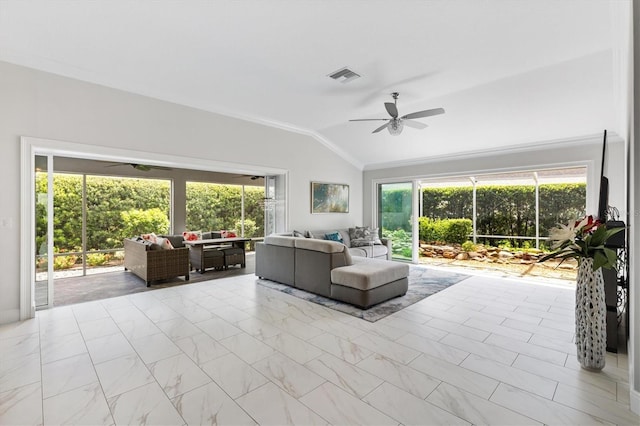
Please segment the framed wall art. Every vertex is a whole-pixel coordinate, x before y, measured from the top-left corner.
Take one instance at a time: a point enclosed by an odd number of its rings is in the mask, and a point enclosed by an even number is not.
[[[349,185],[345,184],[326,183],[316,182],[311,182],[311,213],[349,213]]]

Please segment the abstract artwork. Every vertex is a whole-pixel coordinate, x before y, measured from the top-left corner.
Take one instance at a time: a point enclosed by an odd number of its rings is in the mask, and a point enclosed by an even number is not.
[[[349,185],[345,184],[311,182],[311,213],[349,213]]]

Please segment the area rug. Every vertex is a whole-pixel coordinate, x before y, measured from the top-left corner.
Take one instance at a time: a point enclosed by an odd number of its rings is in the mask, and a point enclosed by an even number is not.
[[[365,310],[361,309],[349,304],[334,300],[272,281],[263,279],[257,279],[257,284],[297,297],[362,319],[371,322],[375,322],[385,317],[401,310],[417,302],[469,277],[469,275],[444,271],[416,265],[410,265],[408,291],[404,296],[395,298],[379,304]]]

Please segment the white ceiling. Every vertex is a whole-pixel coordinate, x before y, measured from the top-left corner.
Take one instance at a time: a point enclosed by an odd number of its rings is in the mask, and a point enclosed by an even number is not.
[[[42,1],[0,0],[0,60],[14,63],[189,106],[311,134],[358,166],[370,167],[436,156],[445,156],[600,133],[604,128],[616,130],[618,58],[616,35],[622,0],[470,0],[394,1],[361,0],[125,1]],[[423,130],[407,128],[396,138],[385,131],[371,135],[378,122],[350,123],[348,119],[386,117],[383,102],[391,101],[389,93],[399,91],[399,114],[439,107],[445,108],[446,114],[420,120],[430,126]],[[346,84],[330,80],[326,75],[346,65],[363,76]]]

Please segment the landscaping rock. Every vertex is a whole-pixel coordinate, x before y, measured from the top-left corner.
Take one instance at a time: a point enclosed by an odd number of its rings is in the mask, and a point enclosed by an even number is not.
[[[443,257],[446,259],[454,259],[456,256],[455,252],[451,251],[446,251],[442,253],[442,257]]]
[[[483,256],[480,253],[473,251],[469,252],[467,254],[470,259],[477,259]]]
[[[498,257],[501,259],[510,259],[514,257],[514,254],[510,253],[512,252],[505,251],[501,251],[498,253]]]
[[[468,260],[470,258],[468,253],[464,252],[460,252],[456,257],[456,260]]]

